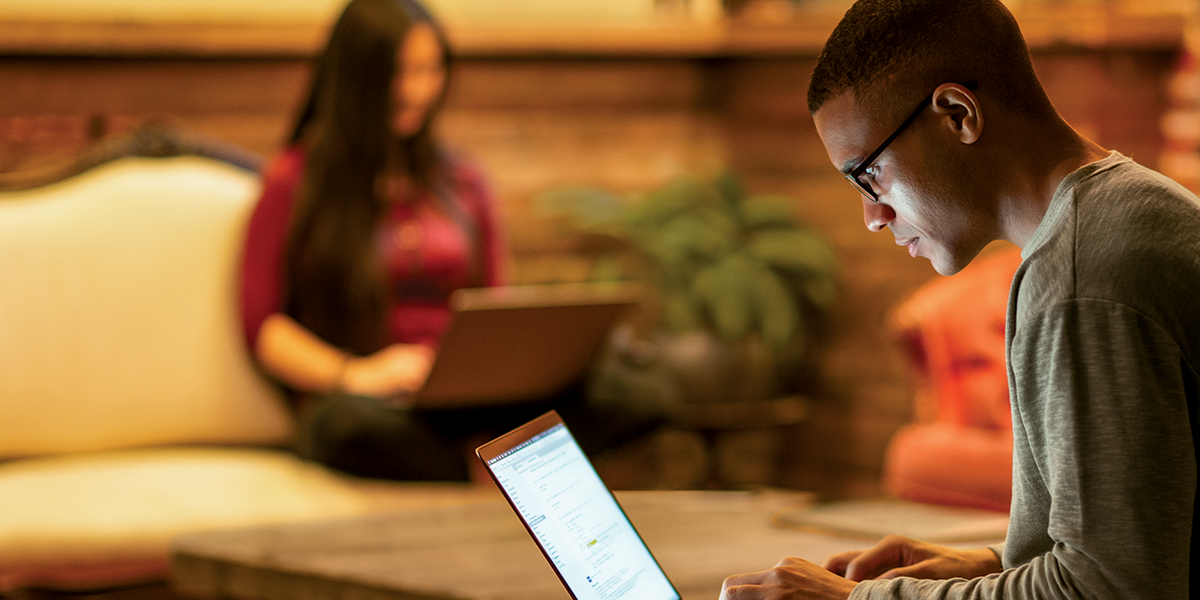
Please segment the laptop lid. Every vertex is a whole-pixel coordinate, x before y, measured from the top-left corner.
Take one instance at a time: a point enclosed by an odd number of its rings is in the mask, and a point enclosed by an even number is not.
[[[476,449],[477,454],[574,600],[680,600],[679,595],[558,414],[552,411]]]
[[[446,408],[517,403],[532,400],[543,400],[579,381],[604,345],[612,328],[625,311],[637,302],[637,288],[626,284],[558,284],[462,289],[455,291],[450,298],[451,323],[440,340],[437,355],[424,385],[415,395],[415,405],[424,408]]]

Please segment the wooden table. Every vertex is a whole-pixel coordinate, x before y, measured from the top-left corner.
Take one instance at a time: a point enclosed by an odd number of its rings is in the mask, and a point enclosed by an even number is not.
[[[502,501],[380,515],[340,521],[311,523],[189,535],[175,541],[172,559],[173,584],[178,591],[192,597],[246,600],[457,599],[516,600],[565,599],[570,598],[510,508]],[[802,497],[777,493],[675,491],[671,492],[619,492],[616,496],[685,600],[716,599],[726,575],[766,569],[785,556],[798,556],[819,562],[834,552],[864,547],[864,542],[777,528],[770,524],[770,514]]]

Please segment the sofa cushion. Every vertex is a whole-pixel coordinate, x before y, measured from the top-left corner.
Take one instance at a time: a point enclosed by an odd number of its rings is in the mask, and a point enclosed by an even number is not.
[[[102,165],[66,181],[35,189],[0,194],[0,396],[0,458],[180,443],[279,443],[288,436],[292,421],[279,393],[252,367],[238,329],[236,274],[244,226],[259,191],[256,175],[214,160],[197,157],[127,158]]]
[[[189,532],[361,514],[370,508],[362,493],[324,469],[274,449],[176,448],[172,449],[138,449],[19,460],[0,465],[0,593],[27,585],[63,588],[80,588],[163,579],[168,569],[169,543],[174,536]]]
[[[278,450],[243,448],[180,447],[176,448],[143,448],[16,460],[0,464],[0,595],[28,586],[65,590],[93,590],[166,579],[169,571],[171,541],[181,535],[221,529],[265,526],[288,522],[344,518],[365,514],[501,500],[495,486],[453,482],[389,482],[346,477]]]

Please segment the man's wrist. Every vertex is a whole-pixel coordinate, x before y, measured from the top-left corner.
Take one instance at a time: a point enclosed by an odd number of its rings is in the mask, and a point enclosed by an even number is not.
[[[1000,573],[1003,569],[1003,563],[1002,558],[996,548],[990,547],[979,548],[974,551],[978,558],[980,570],[975,576],[983,576],[995,573]]]

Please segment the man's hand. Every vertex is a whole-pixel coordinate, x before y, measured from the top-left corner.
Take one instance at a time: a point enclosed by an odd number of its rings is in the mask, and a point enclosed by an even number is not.
[[[816,599],[827,600],[846,600],[856,584],[808,561],[796,558],[785,558],[771,569],[762,572],[736,575],[726,578],[723,584],[720,600],[757,600],[761,599],[782,600]]]
[[[826,560],[825,568],[852,581],[862,581],[868,579],[891,579],[897,577],[911,577],[927,579],[973,578],[1002,571],[1002,564],[994,552],[986,548],[964,550],[932,544],[900,536],[893,535],[885,538],[871,549],[836,554]]]

